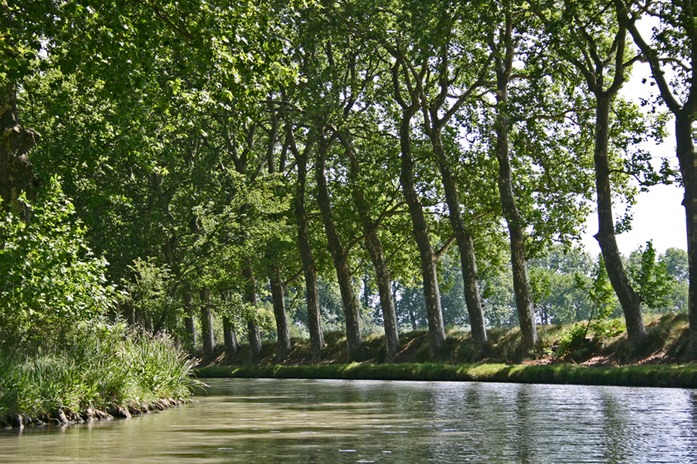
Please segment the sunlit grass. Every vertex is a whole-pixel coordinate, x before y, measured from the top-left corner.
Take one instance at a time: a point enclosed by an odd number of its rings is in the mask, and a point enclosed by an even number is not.
[[[682,314],[648,315],[646,321],[648,336],[640,346],[631,346],[624,333],[591,344],[583,358],[561,358],[553,349],[569,326],[557,325],[538,326],[539,346],[531,352],[525,353],[520,352],[520,332],[517,328],[488,330],[489,346],[485,359],[476,362],[469,331],[448,330],[445,350],[434,358],[430,353],[427,333],[421,330],[400,335],[402,347],[392,363],[384,363],[384,339],[376,336],[365,337],[365,355],[362,362],[348,364],[345,355],[345,338],[339,333],[329,334],[321,364],[312,365],[309,359],[309,347],[306,340],[296,340],[291,353],[279,364],[269,344],[268,356],[255,365],[238,361],[248,359],[243,352],[238,358],[227,360],[235,366],[211,366],[198,369],[198,375],[214,377],[285,377],[359,379],[488,381],[538,383],[568,383],[610,385],[697,387],[697,364],[684,364],[682,356],[686,345],[688,328],[686,315]],[[577,364],[588,360],[587,366]]]
[[[649,365],[614,367],[594,367],[564,364],[542,365],[517,365],[495,364],[458,365],[431,363],[377,364],[348,364],[293,366],[247,366],[243,367],[215,366],[197,369],[198,377],[280,378],[348,379],[398,380],[421,381],[483,381],[529,383],[642,386],[697,388],[697,365]]]

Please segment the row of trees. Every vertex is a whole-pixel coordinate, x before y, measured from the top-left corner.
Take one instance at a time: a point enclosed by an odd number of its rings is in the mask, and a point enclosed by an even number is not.
[[[656,170],[641,143],[662,136],[665,119],[662,102],[675,117],[680,180],[685,188],[690,278],[689,308],[693,345],[697,347],[697,265],[693,265],[697,241],[691,124],[694,113],[695,24],[691,1],[455,1],[223,2],[218,0],[61,2],[38,0],[15,6],[4,0],[0,47],[1,195],[6,205],[17,205],[21,191],[31,196],[38,180],[57,175],[89,232],[91,247],[109,260],[108,277],[124,289],[117,311],[154,331],[185,325],[193,335],[195,314],[200,315],[204,352],[213,353],[212,320],[214,307],[222,316],[226,349],[236,350],[238,330],[245,331],[253,354],[260,351],[264,320],[274,320],[280,353],[291,349],[284,294],[301,286],[314,359],[320,359],[323,342],[318,279],[336,279],[340,292],[349,359],[361,356],[362,334],[357,278],[366,268],[377,291],[389,358],[400,348],[393,284],[418,282],[422,289],[431,351],[436,355],[446,342],[438,263],[457,258],[468,320],[478,354],[486,352],[488,318],[478,269],[499,265],[506,248],[525,353],[538,342],[534,323],[546,320],[536,307],[528,260],[545,255],[553,242],[573,243],[595,201],[599,223],[598,239],[609,279],[623,309],[629,339],[637,344],[646,334],[640,309],[645,296],[628,275],[614,237],[629,221],[615,219],[614,201],[633,202],[635,178],[643,187],[672,178],[668,162]],[[641,107],[619,97],[633,63],[648,61],[661,99],[642,98]],[[266,312],[259,300],[268,287],[273,308]],[[641,34],[644,20],[655,24],[649,38]]]
[[[554,246],[542,256],[530,260],[528,264],[537,324],[569,324],[579,321],[622,318],[622,310],[611,285],[601,258],[596,259],[579,249],[566,250],[561,246]],[[634,251],[623,259],[630,281],[640,292],[644,301],[643,313],[686,312],[688,287],[687,276],[687,253],[683,250],[672,248],[657,256],[651,244]],[[512,280],[509,269],[498,267],[480,269],[481,290],[487,327],[510,327],[518,324]],[[462,285],[461,269],[455,256],[448,256],[438,265],[441,285],[441,302],[445,326],[449,328],[469,327],[469,321]],[[392,292],[400,330],[422,330],[427,328],[426,307],[421,286],[402,282],[393,282]],[[368,274],[360,282],[361,315],[368,331],[377,331],[383,324],[379,298]],[[334,330],[343,322],[343,314],[338,287],[330,282],[320,281],[319,292],[322,303],[324,327]],[[298,295],[292,292],[288,301],[288,312],[295,334],[301,334],[304,326],[305,314]]]

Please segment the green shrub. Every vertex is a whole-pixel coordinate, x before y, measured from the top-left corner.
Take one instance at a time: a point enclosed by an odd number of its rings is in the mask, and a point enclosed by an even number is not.
[[[555,356],[560,359],[564,359],[568,357],[574,357],[583,354],[587,346],[587,341],[586,337],[588,332],[588,325],[584,323],[576,323],[563,331],[558,340],[555,352]]]
[[[0,210],[0,317],[0,340],[9,346],[31,343],[44,345],[59,342],[74,325],[84,320],[90,320],[105,312],[114,300],[114,289],[107,285],[104,275],[107,264],[105,260],[94,256],[86,244],[84,226],[75,217],[73,205],[62,192],[57,181],[52,179],[34,202],[25,202],[30,212],[31,219],[27,222],[20,214],[10,211]]]

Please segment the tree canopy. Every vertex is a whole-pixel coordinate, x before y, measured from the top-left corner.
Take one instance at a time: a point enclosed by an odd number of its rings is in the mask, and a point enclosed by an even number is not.
[[[642,337],[641,310],[696,310],[684,302],[683,284],[693,285],[694,265],[675,249],[657,257],[652,245],[621,258],[613,236],[628,224],[612,216],[618,202],[632,203],[636,188],[667,180],[667,171],[656,172],[640,143],[663,134],[665,119],[642,111],[640,104],[616,96],[637,60],[649,61],[668,109],[676,115],[695,102],[688,82],[694,60],[694,23],[684,19],[692,3],[651,2],[643,9],[623,0],[586,2],[514,0],[480,1],[246,1],[192,0],[3,2],[0,29],[1,178],[4,211],[2,256],[25,262],[23,270],[3,268],[3,280],[28,279],[35,293],[11,293],[28,313],[48,305],[37,297],[64,298],[51,317],[67,317],[74,312],[105,311],[153,331],[167,330],[193,342],[199,330],[209,351],[222,332],[227,350],[237,350],[237,334],[246,334],[252,347],[276,333],[282,352],[290,350],[290,335],[309,334],[315,358],[321,357],[324,325],[339,321],[346,332],[348,357],[359,360],[363,336],[380,323],[387,336],[387,357],[393,356],[399,345],[398,330],[427,322],[432,354],[444,347],[446,325],[470,325],[480,357],[486,353],[488,326],[520,323],[525,353],[536,344],[535,325],[591,317],[593,302],[584,298],[602,264],[624,311],[631,339]],[[605,258],[598,264],[575,247],[595,198],[601,230],[597,234]],[[635,24],[645,16],[658,19],[653,39],[643,39]],[[679,153],[687,199],[693,192],[685,154]],[[28,202],[40,183],[45,203]],[[659,70],[682,62],[665,82]],[[53,255],[69,264],[54,273]]]

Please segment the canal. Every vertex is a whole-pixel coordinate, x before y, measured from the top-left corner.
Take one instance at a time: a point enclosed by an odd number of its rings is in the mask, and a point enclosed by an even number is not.
[[[697,463],[697,390],[555,385],[533,385],[488,383],[291,380],[206,379],[208,386],[189,405],[129,420],[118,420],[56,428],[30,428],[0,432],[0,462],[27,463],[124,463],[128,462],[149,463],[362,463],[371,462],[400,463],[436,462],[441,463]]]

